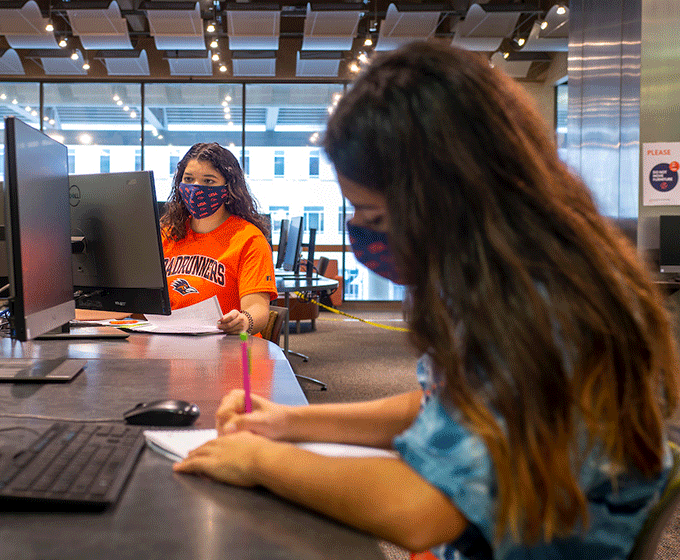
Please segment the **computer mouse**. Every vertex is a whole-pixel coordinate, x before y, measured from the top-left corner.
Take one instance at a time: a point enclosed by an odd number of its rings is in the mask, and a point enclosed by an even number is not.
[[[139,403],[133,408],[124,413],[124,419],[129,424],[156,426],[188,426],[194,423],[201,413],[197,405],[182,400],[168,399]]]

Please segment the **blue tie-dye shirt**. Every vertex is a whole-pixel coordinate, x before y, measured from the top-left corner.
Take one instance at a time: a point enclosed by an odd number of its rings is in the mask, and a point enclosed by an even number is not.
[[[442,402],[435,383],[430,359],[426,355],[418,362],[418,378],[424,392],[420,413],[409,428],[393,440],[394,447],[409,464],[424,478],[448,496],[477,532],[489,543],[494,543],[494,510],[496,503],[496,485],[491,458],[482,439],[468,430],[462,423],[458,412]],[[618,492],[612,489],[609,474],[610,463],[595,451],[591,452],[581,469],[580,480],[588,501],[590,519],[587,530],[576,531],[573,537],[556,539],[549,543],[529,547],[516,544],[506,537],[498,546],[492,546],[494,560],[625,560],[651,508],[657,501],[666,484],[672,463],[672,456],[666,444],[663,473],[651,482],[640,475],[624,474],[618,477]],[[438,557],[447,560],[454,560],[457,542],[445,544],[431,551]]]

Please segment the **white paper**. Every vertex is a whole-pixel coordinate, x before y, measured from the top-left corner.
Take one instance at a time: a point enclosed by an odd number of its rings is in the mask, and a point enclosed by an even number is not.
[[[658,142],[654,143],[643,143],[642,162],[643,206],[680,205],[680,185],[678,185],[678,172],[680,168],[680,142]]]
[[[148,332],[160,334],[201,334],[224,333],[216,325],[223,316],[217,296],[213,297],[190,306],[173,310],[170,316],[147,314],[145,323],[125,327],[135,331]]]
[[[181,460],[192,450],[217,437],[217,432],[213,429],[188,429],[186,430],[145,430],[144,434],[147,441],[153,449],[174,460]],[[372,447],[333,443],[305,442],[295,444],[301,448],[321,455],[337,457],[378,457],[397,458],[398,454],[394,451]]]

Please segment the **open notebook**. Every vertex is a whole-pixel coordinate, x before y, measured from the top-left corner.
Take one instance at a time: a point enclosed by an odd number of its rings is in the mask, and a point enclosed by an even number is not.
[[[218,433],[213,429],[187,429],[185,430],[145,430],[144,434],[147,444],[153,449],[173,460],[182,460],[191,450],[216,437]],[[305,442],[295,444],[309,451],[323,455],[339,457],[379,457],[398,458],[396,451],[370,447],[353,445],[329,443]]]

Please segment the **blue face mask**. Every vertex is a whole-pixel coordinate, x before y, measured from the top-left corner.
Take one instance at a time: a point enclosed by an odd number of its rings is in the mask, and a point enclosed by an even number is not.
[[[389,280],[397,284],[405,284],[400,271],[395,264],[395,260],[389,249],[387,235],[383,233],[367,228],[357,226],[347,223],[350,244],[356,259],[368,268],[380,276]]]
[[[205,218],[215,213],[219,208],[227,199],[227,189],[226,185],[216,186],[208,186],[193,184],[179,183],[178,190],[183,201],[192,217],[199,219]]]

